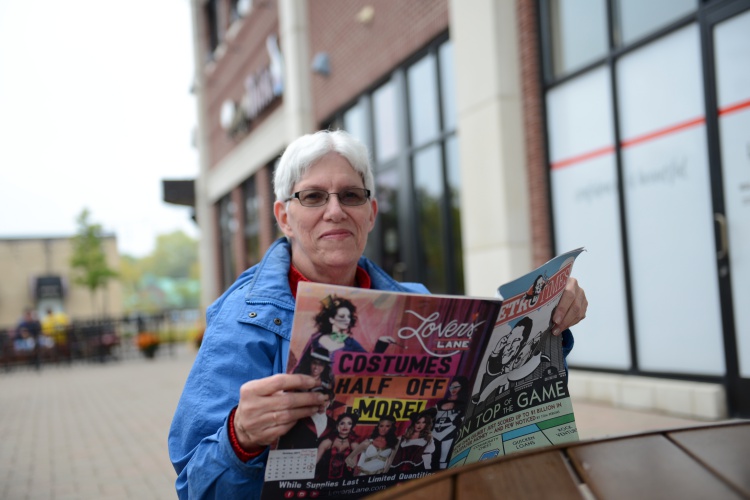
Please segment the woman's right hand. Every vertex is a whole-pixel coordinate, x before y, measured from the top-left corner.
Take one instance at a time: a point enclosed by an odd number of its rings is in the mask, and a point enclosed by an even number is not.
[[[278,438],[288,432],[298,419],[310,416],[316,413],[325,400],[325,396],[319,392],[307,392],[316,386],[315,378],[300,374],[278,374],[272,376],[247,382],[240,387],[240,399],[233,423],[240,446],[247,452],[255,452],[271,444]]]

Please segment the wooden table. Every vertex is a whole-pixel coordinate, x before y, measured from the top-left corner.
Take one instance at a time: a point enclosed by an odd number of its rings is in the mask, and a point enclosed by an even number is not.
[[[719,499],[750,498],[750,420],[650,432],[571,443],[522,452],[439,472],[431,476],[403,483],[368,497],[372,500],[399,499],[430,500],[539,499],[626,499],[630,500],[661,499]]]

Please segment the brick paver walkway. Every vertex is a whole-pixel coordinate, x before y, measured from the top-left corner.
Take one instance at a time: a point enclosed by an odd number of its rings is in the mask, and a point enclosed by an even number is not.
[[[102,364],[81,362],[70,366],[46,366],[39,372],[26,368],[0,373],[0,500],[176,499],[174,487],[175,473],[169,460],[166,441],[171,418],[195,354],[193,349],[185,347],[170,355],[167,351],[150,361],[138,356]],[[627,433],[694,425],[695,421],[574,402],[579,434],[583,439]]]
[[[153,360],[137,357],[124,361],[111,361],[103,364],[82,362],[69,366],[45,366],[39,373],[29,368],[15,369],[9,373],[0,371],[0,499],[175,499],[175,473],[169,460],[166,442],[169,425],[195,352],[186,348],[169,355],[166,351]]]

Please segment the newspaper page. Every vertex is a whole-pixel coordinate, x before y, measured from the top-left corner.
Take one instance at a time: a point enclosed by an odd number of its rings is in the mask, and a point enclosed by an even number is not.
[[[570,275],[574,260],[584,249],[576,249],[553,259],[531,273],[500,287],[498,293],[504,300],[498,319],[477,367],[477,375],[472,382],[472,395],[452,450],[450,467],[488,459],[523,450],[579,440],[572,405],[567,388],[567,372],[562,349],[562,337],[551,335],[552,317]]]
[[[547,263],[534,272],[498,289],[508,300],[387,292],[304,282],[299,284],[287,371],[312,375],[320,384],[313,390],[325,393],[327,402],[316,415],[300,421],[270,449],[261,499],[361,497],[406,480],[420,478],[440,470],[536,446],[578,439],[567,389],[560,337],[552,337],[541,325],[547,326],[577,253],[572,252]],[[524,316],[533,326],[512,333]],[[528,430],[535,425],[544,438]],[[509,346],[518,351],[511,360]],[[542,284],[533,285],[538,275]]]
[[[288,371],[310,374],[320,379],[319,391],[329,395],[330,403],[322,414],[300,420],[270,451],[262,495],[263,499],[342,496],[356,497],[375,492],[402,481],[422,477],[447,466],[451,444],[470,395],[470,382],[484,346],[483,341],[493,332],[502,302],[495,298],[482,299],[385,292],[300,282],[290,345]]]

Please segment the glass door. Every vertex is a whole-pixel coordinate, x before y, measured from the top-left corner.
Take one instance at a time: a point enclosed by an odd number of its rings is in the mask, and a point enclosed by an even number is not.
[[[709,95],[709,102],[713,102],[715,120],[714,133],[716,164],[720,165],[721,181],[714,183],[722,186],[715,214],[718,259],[724,309],[729,401],[732,411],[745,417],[750,416],[750,288],[747,284],[750,280],[750,1],[743,0],[729,3],[711,14],[707,28],[710,32],[713,71],[709,73],[713,95]]]

